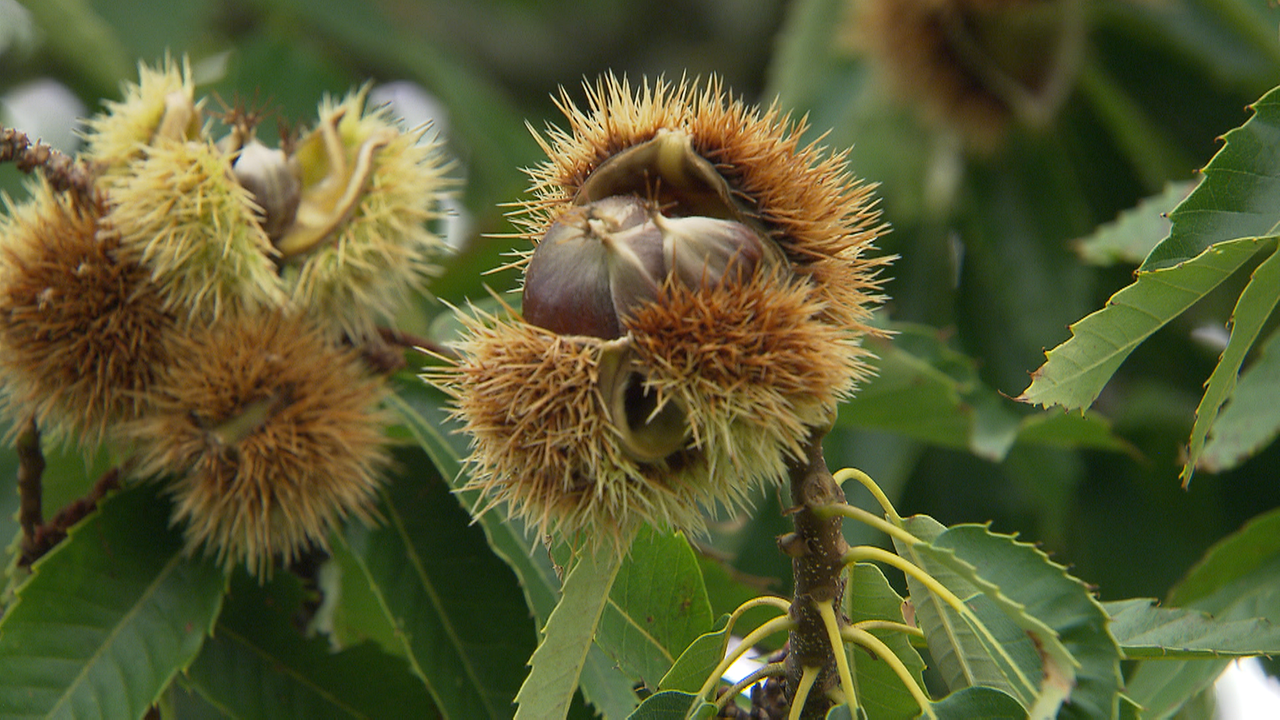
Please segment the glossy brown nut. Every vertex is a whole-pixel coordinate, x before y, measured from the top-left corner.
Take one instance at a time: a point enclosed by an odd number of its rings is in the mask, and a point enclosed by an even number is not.
[[[590,336],[613,340],[623,334],[620,315],[635,304],[656,298],[665,272],[661,230],[651,221],[647,205],[635,196],[615,196],[570,210],[550,228],[537,247],[526,269],[523,297],[523,313],[526,321],[558,334]]]
[[[781,262],[775,248],[750,227],[735,221],[700,216],[667,218],[655,206],[633,195],[620,195],[573,207],[554,223],[536,248],[525,271],[523,314],[528,322],[558,334],[583,335],[612,340],[624,334],[623,319],[643,303],[658,300],[662,284],[673,274],[673,280],[689,288],[714,287],[728,274],[736,282],[751,276],[762,261]]]

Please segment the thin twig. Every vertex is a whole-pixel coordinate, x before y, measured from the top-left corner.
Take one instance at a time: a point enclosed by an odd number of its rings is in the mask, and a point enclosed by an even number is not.
[[[20,505],[19,520],[23,534],[22,551],[24,556],[35,550],[37,533],[43,524],[42,495],[42,475],[46,465],[41,449],[39,428],[33,416],[16,439],[16,450],[19,462],[17,473],[17,481]]]
[[[66,537],[69,529],[96,509],[97,505],[107,493],[120,487],[121,468],[117,467],[109,470],[98,479],[87,495],[72,502],[60,510],[50,521],[35,528],[30,550],[25,547],[19,561],[19,567],[28,567],[54,547]]]
[[[40,168],[53,189],[59,192],[72,192],[74,197],[85,206],[95,203],[97,199],[94,188],[95,174],[89,166],[37,140],[33,142],[24,132],[11,128],[0,127],[0,162],[14,162],[19,170],[28,174]]]
[[[421,349],[426,351],[430,354],[449,358],[456,357],[455,351],[444,345],[427,338],[419,336],[392,328],[378,327],[378,333],[383,340],[389,344],[403,348]]]
[[[392,346],[380,338],[370,338],[359,346],[361,356],[366,365],[376,373],[380,375],[389,375],[404,369],[407,365],[402,349]]]

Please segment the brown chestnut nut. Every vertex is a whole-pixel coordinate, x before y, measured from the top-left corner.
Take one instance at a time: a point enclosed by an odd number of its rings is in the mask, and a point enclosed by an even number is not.
[[[728,272],[736,282],[750,276],[765,257],[773,261],[778,251],[756,231],[739,222],[707,217],[665,217],[656,207],[634,195],[618,195],[568,209],[549,229],[530,258],[525,274],[523,313],[526,321],[558,334],[614,339],[624,334],[624,318],[641,304],[657,300],[663,283],[671,280],[692,288],[716,286]]]

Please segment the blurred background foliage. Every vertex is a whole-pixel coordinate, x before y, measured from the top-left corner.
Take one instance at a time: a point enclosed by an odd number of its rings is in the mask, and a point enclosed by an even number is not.
[[[412,82],[439,105],[429,111],[458,161],[456,175],[467,182],[458,202],[458,248],[432,290],[452,304],[514,287],[513,273],[480,274],[503,263],[513,243],[503,204],[520,199],[527,183],[519,170],[540,160],[530,131],[561,120],[551,99],[561,86],[581,101],[580,82],[610,71],[631,79],[719,75],[737,96],[808,117],[810,139],[848,153],[851,172],[878,184],[882,209],[893,230],[879,242],[883,252],[896,255],[881,321],[899,334],[877,345],[881,375],[844,409],[826,444],[830,466],[860,466],[888,490],[903,513],[926,512],[946,524],[975,520],[1038,542],[1108,599],[1164,595],[1211,543],[1280,501],[1280,452],[1274,446],[1230,471],[1197,474],[1187,491],[1178,486],[1181,457],[1202,388],[1219,355],[1237,286],[1209,297],[1137,349],[1086,417],[1036,410],[1014,402],[1048,349],[1068,338],[1067,328],[1129,282],[1146,249],[1082,254],[1080,241],[1172,182],[1188,181],[1215,153],[1217,137],[1248,119],[1247,105],[1280,82],[1280,14],[1268,0],[1072,0],[1034,3],[1030,21],[998,9],[1011,3],[971,3],[997,9],[954,18],[975,43],[1006,35],[1023,21],[1047,40],[993,61],[996,78],[1015,82],[995,97],[1014,109],[962,108],[967,87],[927,64],[929,33],[956,29],[927,19],[915,30],[878,0],[574,0],[307,0],[0,0],[0,122],[54,139],[60,114],[94,113],[136,74],[136,62],[188,55],[203,94],[276,108],[285,128],[313,122],[316,99],[364,83]],[[760,498],[755,518],[728,518],[705,540],[707,580],[716,614],[737,603],[749,585],[786,593],[790,568],[773,539],[788,526],[772,493]],[[449,308],[428,300],[404,328],[448,340]],[[52,487],[45,502],[52,509],[85,489]],[[21,194],[18,173],[4,166],[0,186]],[[1173,205],[1148,204],[1144,223]],[[37,88],[37,110],[22,103]],[[943,54],[943,68],[964,59]]]

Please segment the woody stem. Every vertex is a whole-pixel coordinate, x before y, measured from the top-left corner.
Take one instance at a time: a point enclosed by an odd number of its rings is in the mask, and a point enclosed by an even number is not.
[[[836,618],[841,628],[849,624],[841,612],[845,588],[844,557],[849,548],[841,532],[842,518],[816,510],[846,500],[827,467],[822,452],[822,440],[827,431],[826,427],[813,429],[806,443],[805,456],[790,462],[791,498],[795,511],[793,517],[795,531],[778,539],[781,549],[792,558],[795,591],[790,614],[797,626],[791,631],[787,661],[788,692],[793,696],[807,667],[820,669],[816,682],[804,702],[800,718],[824,718],[832,703],[827,693],[838,686],[840,680],[833,648],[819,608],[820,604],[831,603],[836,610]]]

